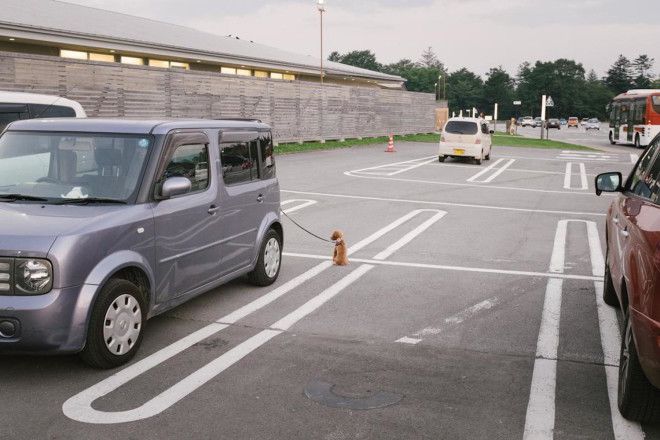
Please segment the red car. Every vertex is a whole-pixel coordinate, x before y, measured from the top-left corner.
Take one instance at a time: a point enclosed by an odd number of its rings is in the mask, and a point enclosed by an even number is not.
[[[607,192],[621,192],[620,196],[611,204],[607,217],[606,228],[607,248],[603,298],[607,304],[621,307],[624,323],[619,371],[618,405],[623,417],[643,422],[660,420],[660,134],[648,146],[625,183],[620,173],[605,173],[596,177],[596,193]]]

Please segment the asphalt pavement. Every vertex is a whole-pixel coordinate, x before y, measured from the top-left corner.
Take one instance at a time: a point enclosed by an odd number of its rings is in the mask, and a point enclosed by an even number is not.
[[[276,158],[284,208],[292,218],[319,235],[328,236],[334,228],[344,230],[352,264],[345,267],[331,266],[332,245],[311,237],[286,220],[283,268],[277,284],[267,288],[254,288],[244,280],[234,281],[148,322],[140,353],[129,367],[110,371],[91,370],[74,357],[3,357],[0,363],[0,388],[4,400],[0,419],[1,439],[385,439],[511,439],[528,438],[583,439],[660,439],[660,425],[644,426],[621,419],[616,410],[616,375],[619,349],[617,313],[601,302],[605,212],[613,197],[593,195],[594,175],[607,171],[630,172],[636,152],[632,147],[608,146],[596,152],[494,147],[491,160],[479,166],[458,159],[438,163],[434,144],[399,143],[395,154],[384,153],[385,145],[290,155]],[[573,142],[589,133],[562,131],[550,134]],[[593,133],[593,146],[601,146],[603,133]]]

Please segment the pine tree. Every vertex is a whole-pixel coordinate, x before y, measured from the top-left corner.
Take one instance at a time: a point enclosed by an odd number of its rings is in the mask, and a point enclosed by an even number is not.
[[[654,58],[649,58],[647,54],[642,54],[637,57],[632,63],[633,69],[635,73],[635,78],[634,82],[636,87],[641,88],[647,88],[651,87],[652,83],[653,75],[651,72],[654,62]]]
[[[616,93],[622,93],[634,87],[631,62],[624,55],[619,55],[619,57],[608,71],[604,81],[606,85]]]

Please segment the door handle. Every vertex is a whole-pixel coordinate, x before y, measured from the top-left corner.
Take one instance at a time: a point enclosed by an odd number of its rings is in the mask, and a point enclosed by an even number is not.
[[[258,203],[262,203],[264,199],[264,198],[263,194],[259,194],[256,200],[257,200]]]
[[[207,212],[211,215],[213,215],[217,213],[220,209],[221,208],[215,205],[211,205],[208,210]]]

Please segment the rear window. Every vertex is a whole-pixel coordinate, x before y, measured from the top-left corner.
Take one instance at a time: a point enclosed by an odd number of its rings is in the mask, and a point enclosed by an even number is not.
[[[69,117],[75,117],[76,115],[75,110],[70,107],[57,105],[35,104],[29,104],[31,117],[34,118],[46,118]]]
[[[449,121],[445,127],[445,132],[453,134],[462,134],[473,135],[477,133],[478,129],[477,123],[468,121]]]

